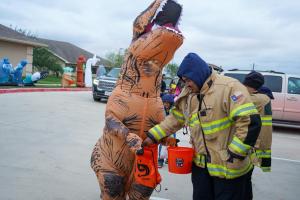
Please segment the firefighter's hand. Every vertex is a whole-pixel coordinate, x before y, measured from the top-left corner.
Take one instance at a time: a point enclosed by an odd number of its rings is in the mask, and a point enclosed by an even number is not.
[[[135,153],[137,150],[141,149],[142,143],[142,139],[137,135],[133,133],[129,133],[127,137],[126,138],[126,142],[129,147],[130,150]]]
[[[151,138],[147,137],[142,143],[142,147],[149,146],[155,143]]]

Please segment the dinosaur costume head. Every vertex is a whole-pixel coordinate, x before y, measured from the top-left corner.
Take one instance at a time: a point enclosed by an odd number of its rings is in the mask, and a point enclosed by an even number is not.
[[[183,36],[178,27],[178,23],[180,19],[182,8],[175,0],[156,0],[143,12],[135,19],[133,29],[133,39],[126,56],[124,62],[119,83],[122,86],[123,90],[130,90],[131,93],[138,93],[143,96],[151,97],[155,97],[159,96],[162,72],[163,67],[173,58],[175,51],[183,44]]]

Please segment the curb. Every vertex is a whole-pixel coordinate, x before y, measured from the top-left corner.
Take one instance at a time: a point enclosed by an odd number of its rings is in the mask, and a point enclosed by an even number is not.
[[[38,92],[75,92],[86,91],[90,91],[93,89],[89,88],[32,88],[28,89],[24,88],[19,88],[15,89],[15,88],[13,89],[0,89],[0,94],[18,93]]]

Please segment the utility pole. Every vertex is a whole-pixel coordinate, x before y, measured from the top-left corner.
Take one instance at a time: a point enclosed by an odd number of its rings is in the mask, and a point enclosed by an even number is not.
[[[253,70],[254,72],[255,68],[255,63],[253,63],[252,71]]]

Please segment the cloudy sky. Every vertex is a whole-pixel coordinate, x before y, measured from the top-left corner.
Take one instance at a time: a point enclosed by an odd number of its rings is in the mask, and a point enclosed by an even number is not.
[[[251,69],[254,63],[257,70],[274,70],[300,74],[300,0],[294,0],[179,0],[183,7],[183,13],[180,27],[185,37],[184,45],[176,52],[173,62],[179,63],[188,52],[196,52],[207,62],[222,66],[226,69],[234,68]],[[132,23],[136,16],[152,2],[152,0],[62,0],[53,0],[49,1],[41,0],[1,0],[0,9],[0,24],[29,30],[39,37],[69,42],[104,57],[110,51],[117,51],[121,48],[127,48],[131,41]]]

